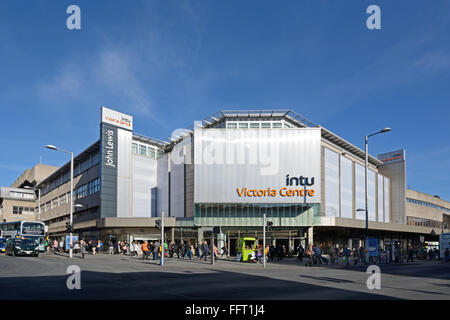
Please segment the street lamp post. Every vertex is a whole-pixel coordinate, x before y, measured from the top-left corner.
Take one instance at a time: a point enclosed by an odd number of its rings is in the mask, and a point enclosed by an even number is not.
[[[364,243],[365,249],[366,251],[368,247],[368,138],[375,135],[386,132],[390,131],[392,129],[387,127],[375,133],[365,136],[365,239]],[[368,263],[369,261],[369,254],[368,250],[365,256],[365,262]]]
[[[265,251],[266,243],[266,213],[264,213],[263,216],[263,266],[265,269],[266,265],[266,255]]]
[[[161,220],[161,254],[160,265],[163,266],[164,266],[165,253],[164,242],[164,211],[162,211]]]
[[[53,150],[59,151],[70,154],[71,158],[70,165],[70,226],[72,227],[73,225],[73,161],[73,152],[62,150],[58,148],[53,145],[47,145],[46,148]],[[73,228],[71,228],[69,236],[69,258],[73,258],[73,240],[72,235],[73,237],[72,229]]]

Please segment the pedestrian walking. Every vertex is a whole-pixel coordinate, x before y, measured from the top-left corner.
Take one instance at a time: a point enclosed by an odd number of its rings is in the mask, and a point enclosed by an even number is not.
[[[274,245],[270,245],[269,250],[270,256],[270,260],[273,261],[274,259],[275,253],[275,249]]]
[[[303,260],[303,256],[305,251],[301,244],[300,243],[297,249],[297,261],[302,262]]]
[[[309,266],[311,267],[313,263],[313,251],[311,245],[307,247],[305,251],[305,255],[307,259],[308,259],[306,264],[305,265],[305,266]]]
[[[229,256],[227,244],[228,243],[224,242],[224,246],[221,248],[222,252],[221,256],[222,258],[224,254],[228,259],[229,257]]]
[[[78,242],[75,242],[74,246],[73,250],[74,248],[74,254],[77,254],[79,252],[80,248],[80,246]]]
[[[58,250],[58,241],[55,239],[53,242],[53,248],[54,254],[56,254]]]
[[[351,252],[349,248],[346,245],[343,250],[343,255],[345,259],[347,267],[348,265],[349,267],[349,260]]]
[[[410,245],[408,248],[407,254],[408,254],[407,262],[412,261],[410,262],[414,262],[413,257],[415,251],[413,247]]]
[[[160,250],[160,244],[157,240],[154,244],[153,242],[152,250],[153,256],[153,260],[158,260],[158,253]]]
[[[365,247],[363,246],[362,245],[359,249],[359,254],[360,264],[363,265],[365,264],[365,260],[366,256],[365,257],[366,252],[365,251]]]
[[[183,257],[183,259],[187,257],[188,255],[189,257],[189,259],[192,260],[192,255],[191,246],[189,245],[186,246],[186,251]],[[193,250],[193,247],[192,248]]]
[[[201,248],[202,246],[200,241],[198,241],[197,244],[196,251],[196,255],[198,259],[201,259],[202,252]]]
[[[335,254],[335,264],[338,264],[339,260],[339,255],[340,251],[338,247],[337,246],[334,248]]]
[[[148,260],[148,258],[150,250],[149,245],[146,239],[142,245],[143,259],[144,260]]]
[[[208,254],[209,256],[209,247],[207,241],[205,240],[202,246],[202,254],[201,258],[205,257],[204,258],[206,262],[207,259]]]
[[[108,254],[111,255],[114,253],[114,246],[112,242],[110,241],[109,240],[108,247]]]
[[[89,253],[88,252],[88,248],[87,243],[83,240],[81,240],[81,245],[80,243],[81,251],[81,255],[83,260],[85,258],[85,254]]]

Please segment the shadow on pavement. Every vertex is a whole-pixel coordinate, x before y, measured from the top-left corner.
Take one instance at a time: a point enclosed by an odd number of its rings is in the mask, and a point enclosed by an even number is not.
[[[198,299],[207,300],[221,300],[225,299],[242,300],[262,299],[287,300],[362,299],[395,299],[388,296],[333,288],[290,281],[274,279],[261,276],[223,271],[189,274],[166,272],[134,272],[110,273],[86,271],[81,271],[81,290],[69,290],[66,286],[66,282],[69,276],[16,277],[0,278],[0,300],[35,299],[43,300],[60,299],[64,300],[77,299],[102,300],[106,299],[121,300],[127,299],[140,300],[194,300]]]

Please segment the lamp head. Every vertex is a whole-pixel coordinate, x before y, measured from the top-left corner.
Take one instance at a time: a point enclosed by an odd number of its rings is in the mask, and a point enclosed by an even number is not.
[[[46,148],[53,150],[58,150],[58,148],[56,146],[52,145],[46,145]]]
[[[381,133],[388,132],[392,129],[388,127],[384,128],[379,132]]]

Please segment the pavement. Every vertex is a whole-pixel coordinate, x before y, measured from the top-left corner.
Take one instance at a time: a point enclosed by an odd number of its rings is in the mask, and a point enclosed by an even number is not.
[[[30,299],[35,300],[59,299],[68,300],[76,299],[101,300],[107,299],[158,300],[206,300],[302,300],[345,299],[371,300],[386,299],[390,300],[401,299],[450,300],[450,263],[445,264],[439,261],[418,261],[413,263],[381,265],[381,289],[371,289],[367,288],[367,279],[372,275],[367,272],[367,266],[321,265],[306,267],[292,258],[281,261],[268,262],[265,269],[262,264],[240,263],[230,259],[220,259],[212,266],[209,261],[167,258],[165,266],[160,266],[158,261],[120,255],[109,255],[105,254],[87,255],[82,260],[79,255],[70,260],[66,254],[45,253],[37,257],[15,257],[0,255],[0,300]],[[68,290],[66,283],[69,276],[66,269],[71,265],[77,265],[81,271],[81,289]]]

